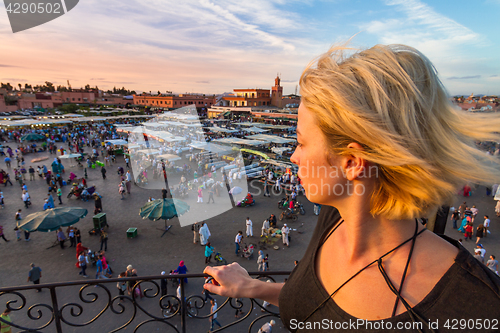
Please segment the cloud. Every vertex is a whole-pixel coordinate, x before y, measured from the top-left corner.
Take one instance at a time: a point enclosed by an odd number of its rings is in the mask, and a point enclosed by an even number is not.
[[[384,0],[385,4],[403,15],[398,14],[393,18],[372,21],[367,24],[360,25],[361,28],[369,33],[376,35],[384,44],[398,44],[403,43],[414,47],[420,50],[430,58],[452,58],[461,53],[460,46],[466,44],[469,48],[473,45],[483,45],[487,43],[486,39],[481,35],[451,19],[437,12],[428,5],[418,0]]]
[[[454,77],[449,77],[448,80],[462,80],[473,79],[477,79],[481,78],[481,75],[476,75],[472,76],[466,76],[460,77],[452,76]]]
[[[17,86],[17,83],[15,84],[13,83],[17,82],[28,82],[28,80],[24,78],[2,78],[2,80],[10,83],[14,86]]]
[[[12,65],[0,64],[0,67],[20,67],[18,66]]]
[[[196,81],[196,83],[206,84],[210,84],[210,81],[204,80],[202,81]]]
[[[90,78],[91,81],[103,81],[107,79],[104,78]]]
[[[498,75],[490,75],[490,77],[498,77]]]

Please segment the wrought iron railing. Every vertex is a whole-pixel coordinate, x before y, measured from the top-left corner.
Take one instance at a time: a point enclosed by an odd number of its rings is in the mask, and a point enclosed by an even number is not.
[[[0,288],[0,303],[12,311],[10,315],[12,322],[7,323],[23,332],[77,332],[79,328],[86,327],[85,332],[118,332],[127,328],[134,328],[133,332],[207,332],[211,315],[209,297],[217,297],[220,301],[220,296],[205,293],[201,286],[199,294],[185,295],[186,283],[206,278],[205,274],[185,274],[103,279],[32,285],[17,287]],[[227,319],[229,310],[235,312],[231,315],[232,321],[213,331],[218,332],[239,325],[234,331],[241,332],[256,332],[260,326],[271,317],[279,318],[279,312],[272,311],[254,299],[238,299],[226,298],[217,308],[218,319],[225,313]],[[291,272],[251,272],[250,275],[256,278],[276,282],[273,276],[287,276]],[[115,284],[134,280],[135,284],[131,289],[135,291],[130,294],[119,295]],[[37,289],[42,289],[35,304],[29,305],[29,299],[24,295]],[[162,295],[161,279],[167,279],[168,289],[179,289],[179,298],[177,292]],[[239,318],[234,319],[234,314],[240,314]],[[38,298],[44,298],[44,301],[40,302]],[[79,292],[76,300],[75,292]],[[251,316],[256,309],[257,314]],[[42,291],[49,291],[48,295]],[[155,329],[159,325],[164,327]]]

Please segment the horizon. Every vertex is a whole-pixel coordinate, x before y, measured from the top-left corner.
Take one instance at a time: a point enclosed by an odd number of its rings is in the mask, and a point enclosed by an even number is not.
[[[489,95],[500,95],[500,54],[495,15],[500,9],[500,0],[485,0],[475,5],[472,12],[470,2],[460,0],[452,3],[409,0],[352,1],[342,0],[303,1],[263,0],[241,3],[232,0],[213,2],[205,0],[178,3],[168,0],[155,0],[139,5],[131,0],[102,2],[89,0],[80,2],[71,11],[54,20],[28,30],[12,33],[6,10],[0,11],[3,19],[0,28],[3,39],[0,48],[3,58],[0,62],[0,81],[17,87],[17,83],[36,85],[46,81],[65,86],[68,79],[72,87],[97,86],[106,92],[114,87],[145,92],[218,94],[244,88],[270,89],[274,84],[274,78],[280,73],[284,94],[300,93],[298,81],[304,68],[333,44],[343,42],[354,36],[350,45],[362,49],[378,44],[404,43],[418,49],[432,61],[450,96]]]

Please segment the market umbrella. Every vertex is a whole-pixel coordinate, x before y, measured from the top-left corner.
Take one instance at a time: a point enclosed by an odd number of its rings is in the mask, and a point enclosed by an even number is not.
[[[140,209],[139,214],[143,219],[147,218],[151,220],[156,221],[161,219],[165,219],[165,227],[164,232],[162,236],[169,230],[171,226],[167,226],[167,220],[168,220],[174,217],[182,215],[188,211],[189,211],[190,207],[188,204],[183,201],[173,198],[168,198],[164,199],[159,199],[151,201],[146,204]]]
[[[243,191],[241,187],[236,187],[238,186],[234,187],[228,192],[234,195],[237,194],[241,193]]]
[[[21,136],[21,141],[35,141],[45,139],[46,137],[42,135],[34,133],[31,133]]]
[[[50,232],[57,230],[58,228],[72,225],[76,223],[87,215],[87,209],[76,207],[66,207],[62,208],[57,208],[49,209],[28,215],[26,218],[17,222],[17,227],[26,231],[33,232],[33,231]]]
[[[82,154],[69,153],[71,154],[67,154],[59,156],[59,158],[63,159],[78,158],[82,156]]]
[[[163,154],[158,156],[159,159],[163,159],[169,161],[169,162],[176,161],[181,159],[182,158],[177,155],[171,154]]]

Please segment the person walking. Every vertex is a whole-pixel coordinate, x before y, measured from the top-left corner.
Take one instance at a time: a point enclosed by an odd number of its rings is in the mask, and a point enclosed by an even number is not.
[[[28,171],[30,176],[30,181],[34,181],[35,179],[35,169],[31,166],[30,166]]]
[[[105,179],[106,179],[106,173],[107,171],[103,165],[101,168],[101,170],[102,178]]]
[[[203,301],[204,301],[205,304],[210,298],[210,300],[213,299],[210,292],[204,288],[203,287],[202,294],[206,295],[205,296]],[[213,282],[213,281],[210,277],[206,277],[205,280],[205,284],[212,284]]]
[[[246,237],[253,237],[253,223],[248,216],[246,219]]]
[[[76,243],[78,243],[76,244],[81,243],[81,233],[79,229],[75,227],[74,228],[75,235],[76,239]]]
[[[187,266],[186,266],[184,261],[182,260],[181,260],[176,270],[178,274],[186,274],[188,271]],[[184,282],[187,283],[189,283],[188,282],[187,278],[184,278]],[[180,278],[179,280],[179,284],[181,282]]]
[[[68,233],[68,237],[70,241],[70,246],[68,247],[76,247],[77,243],[76,242],[75,232],[73,227],[70,226],[67,233]]]
[[[60,206],[62,203],[62,189],[60,188],[58,188],[56,192],[57,197],[59,201]]]
[[[258,271],[264,271],[264,264],[265,260],[264,252],[261,250],[259,250],[259,253],[257,261],[258,265]]]
[[[11,240],[7,240],[5,237],[3,230],[3,226],[1,224],[0,227],[0,238],[3,238],[5,242],[9,242]]]
[[[191,228],[193,232],[193,243],[196,244],[198,242],[200,226],[196,221],[192,226]]]
[[[495,256],[494,255],[490,255],[489,259],[486,264],[487,267],[498,275],[498,261],[497,261]]]
[[[167,295],[168,289],[168,280],[166,278],[162,278],[160,281],[161,296],[163,296]],[[166,273],[167,272],[163,271],[161,273],[162,276],[166,275]]]
[[[122,182],[119,185],[119,192],[121,196],[121,200],[124,200],[125,190],[125,189]]]
[[[30,264],[31,269],[28,274],[28,277],[27,282],[33,282],[35,285],[40,284],[40,279],[42,276],[42,269],[39,267],[35,266],[34,262]],[[37,292],[41,292],[42,290],[43,289],[39,288],[38,287]]]
[[[479,211],[475,205],[473,205],[471,209],[470,207],[470,211],[472,212],[472,221],[474,224],[475,218],[477,215]]]
[[[1,313],[0,318],[4,321],[0,322],[0,332],[3,333],[12,333],[11,327],[12,326],[6,323],[6,322],[10,323],[11,321],[10,315],[11,311],[9,308],[6,308],[2,314]]]
[[[211,262],[211,258],[214,251],[214,247],[212,247],[210,242],[207,242],[206,246],[205,247],[205,264],[207,264]]]
[[[127,172],[125,176],[126,184],[125,182],[127,193],[130,194],[131,194],[131,183],[132,177],[130,171],[131,170],[127,170]]]
[[[453,222],[453,229],[457,229],[457,222],[459,219],[459,215],[460,215],[459,211],[455,209],[452,214],[451,219]]]
[[[238,233],[235,238],[235,253],[237,256],[239,252],[242,239],[242,231],[238,231]]]
[[[210,301],[211,303],[211,314],[210,318],[211,326],[210,331],[213,331],[215,323],[217,326],[221,327],[223,326],[217,321],[217,305],[216,300],[212,298]]]
[[[284,225],[281,230],[282,232],[282,236],[283,244],[287,246],[288,248],[289,244],[289,232],[290,230],[286,223]]]
[[[484,235],[484,228],[483,224],[480,224],[476,229],[476,244],[478,244],[481,239]]]
[[[30,202],[30,196],[28,192],[29,191],[23,190],[22,199],[25,206],[25,208],[29,208]]]
[[[89,277],[86,275],[87,261],[86,251],[81,251],[78,257],[79,267],[81,268],[81,272],[80,270],[79,275],[81,275],[84,277]]]
[[[105,275],[105,273],[102,259],[102,255],[99,254],[98,257],[96,264],[97,271],[96,272],[96,279],[107,279],[107,277]]]
[[[60,244],[61,249],[65,249],[64,242],[66,239],[66,237],[62,229],[63,228],[59,228],[57,234],[57,238]]]
[[[102,212],[102,203],[101,199],[98,194],[95,193],[93,194],[95,207],[94,212],[94,214],[98,214],[98,213]]]
[[[130,168],[129,163],[130,160],[128,156],[126,156],[125,159],[126,167],[129,168]]]
[[[489,231],[488,232],[490,225],[490,220],[487,214],[486,216],[485,214],[484,218],[483,227],[484,231],[483,233],[483,237],[487,237],[487,235]]]
[[[101,245],[100,246],[100,251],[102,251],[104,245],[104,251],[107,251],[107,247],[108,235],[103,229],[101,229],[100,238]]]
[[[125,281],[118,281],[117,283],[117,287],[120,296],[124,296],[125,295],[125,291],[127,291],[127,282]],[[118,275],[118,278],[122,279],[122,278],[126,277],[126,272],[123,272]]]
[[[201,186],[198,188],[197,203],[201,203],[199,202],[203,203],[203,199],[202,190]]]
[[[258,333],[272,333],[272,327],[275,326],[276,322],[273,320],[269,321],[271,322],[266,323],[259,329]]]
[[[200,237],[200,245],[204,246],[206,245],[211,234],[206,223],[205,222],[201,222],[203,223],[202,226],[199,231]]]
[[[472,222],[468,222],[465,228],[465,232],[464,234],[465,240],[470,239],[468,240],[472,240],[473,229]]]
[[[209,204],[211,199],[213,204],[214,202],[215,204],[214,199],[214,189],[215,185],[213,185],[209,187],[209,198],[207,202],[207,204]]]

